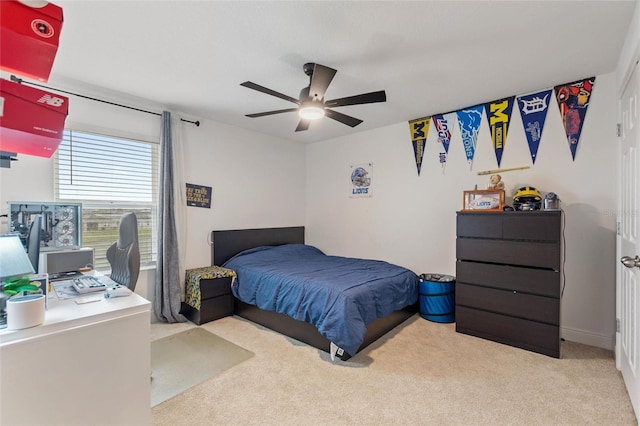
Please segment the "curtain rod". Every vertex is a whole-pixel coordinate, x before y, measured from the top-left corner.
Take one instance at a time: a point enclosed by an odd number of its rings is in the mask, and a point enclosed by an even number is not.
[[[36,86],[79,97],[112,105],[154,115],[160,116],[163,114],[155,112],[137,108],[112,102],[83,95],[63,90],[53,88],[43,85],[26,81],[14,75],[11,75],[10,80],[16,82],[20,84],[24,84]],[[189,123],[194,124],[198,127],[200,126],[200,121],[192,121],[180,118],[181,121]]]

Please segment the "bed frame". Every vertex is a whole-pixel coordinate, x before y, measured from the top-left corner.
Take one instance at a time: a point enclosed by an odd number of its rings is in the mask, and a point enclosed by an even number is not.
[[[247,249],[260,246],[304,243],[304,226],[298,227],[272,228],[233,230],[212,231],[211,237],[212,243],[212,250],[211,255],[212,265],[221,265],[236,254]],[[315,326],[309,323],[297,320],[283,314],[262,310],[253,305],[244,303],[236,299],[235,303],[234,314],[322,350],[328,353],[330,346],[330,341],[320,334]],[[417,312],[417,304],[395,312],[386,317],[377,319],[367,325],[367,331],[363,343],[358,351],[363,349]],[[340,359],[345,360],[353,356],[345,353]]]

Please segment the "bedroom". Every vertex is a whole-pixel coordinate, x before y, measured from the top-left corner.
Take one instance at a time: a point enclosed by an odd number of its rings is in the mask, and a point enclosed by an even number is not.
[[[455,274],[455,212],[461,208],[463,190],[486,186],[486,177],[477,176],[476,171],[496,168],[487,127],[480,130],[477,154],[470,172],[459,142],[451,146],[450,159],[444,173],[437,161],[435,143],[427,143],[424,165],[420,177],[416,172],[406,120],[416,118],[419,114],[383,127],[335,137],[316,143],[304,144],[195,116],[203,124],[199,127],[184,125],[184,158],[186,181],[213,187],[212,209],[187,208],[188,244],[186,254],[186,268],[208,265],[210,256],[207,235],[212,229],[306,225],[309,242],[332,254],[379,258],[403,265],[417,272],[437,272]],[[615,342],[615,252],[616,170],[615,131],[619,74],[623,72],[617,65],[618,55],[614,55],[616,64],[597,74],[593,97],[575,162],[571,160],[557,111],[550,110],[538,161],[531,169],[502,174],[509,194],[519,186],[527,184],[559,194],[566,216],[567,261],[565,268],[567,279],[562,306],[562,332],[565,339],[612,350]],[[115,108],[74,97],[67,125],[97,131],[119,129],[122,135],[157,138],[160,126],[156,117]],[[14,200],[52,200],[52,161],[35,157],[21,156],[11,169],[0,169],[1,204]],[[353,199],[347,195],[350,165],[369,162],[373,163],[375,184],[373,198]],[[519,118],[514,118],[502,167],[531,165]],[[118,102],[156,110],[162,110],[165,105],[117,94]],[[152,297],[153,270],[144,270],[137,287],[143,296]],[[247,61],[246,79],[256,80],[268,85],[270,77]],[[117,95],[93,87],[65,86],[81,93],[110,98]],[[545,87],[592,75],[572,74],[543,82]],[[262,102],[260,94],[237,91],[246,98],[246,108],[252,107],[249,99]],[[492,86],[489,95],[494,98],[521,93],[504,93],[502,88]],[[438,112],[425,104],[424,115]],[[296,123],[284,121],[292,133]],[[269,125],[265,121],[252,126]],[[531,90],[542,87],[538,83]]]

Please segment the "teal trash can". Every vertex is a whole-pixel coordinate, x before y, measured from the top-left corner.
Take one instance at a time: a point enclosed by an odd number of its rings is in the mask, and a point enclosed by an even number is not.
[[[451,323],[455,321],[455,277],[447,275],[429,273],[420,275],[419,291],[419,308],[421,317],[434,322],[443,323]]]

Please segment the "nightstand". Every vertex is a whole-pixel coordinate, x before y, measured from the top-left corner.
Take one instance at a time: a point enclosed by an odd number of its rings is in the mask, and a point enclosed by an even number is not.
[[[233,315],[234,300],[231,290],[231,283],[235,276],[235,272],[232,270],[216,266],[191,269],[186,271],[186,293],[185,302],[182,307],[182,313],[191,321],[199,325],[227,316]]]

